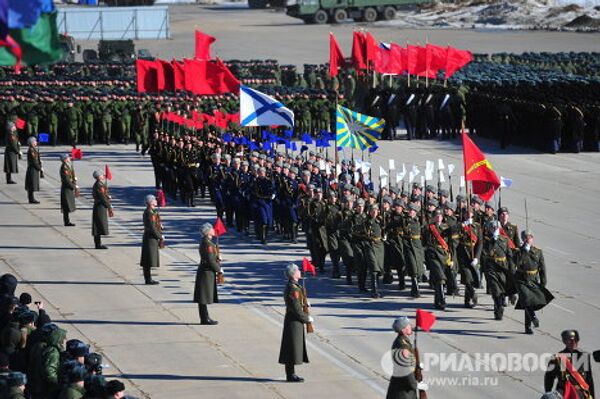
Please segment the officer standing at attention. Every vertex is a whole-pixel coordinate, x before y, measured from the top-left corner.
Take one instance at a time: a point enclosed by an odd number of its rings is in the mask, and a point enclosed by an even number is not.
[[[103,172],[99,171],[94,171],[93,176],[96,181],[92,190],[94,201],[92,219],[92,234],[94,238],[95,249],[107,249],[107,247],[101,244],[101,236],[109,234],[108,218],[113,216],[113,211],[111,203],[111,198],[108,192],[108,188],[105,182],[105,177]]]
[[[303,382],[304,379],[295,374],[295,365],[299,365],[309,362],[306,349],[305,330],[304,325],[313,322],[313,318],[305,310],[305,305],[307,302],[302,286],[298,283],[301,276],[298,266],[290,262],[287,266],[285,274],[288,279],[287,285],[284,291],[284,299],[286,307],[281,345],[279,359],[279,363],[285,365],[286,378],[287,382]]]
[[[147,195],[145,199],[146,207],[143,216],[144,231],[143,238],[140,265],[143,269],[145,284],[150,285],[156,285],[160,283],[152,279],[151,274],[151,269],[160,267],[160,261],[159,250],[164,244],[164,237],[162,233],[163,228],[157,208],[157,201],[154,195]]]
[[[212,242],[215,232],[213,227],[210,223],[206,223],[201,226],[200,231],[202,238],[199,248],[200,258],[200,263],[197,270],[195,283],[194,296],[194,302],[198,303],[200,320],[202,325],[218,325],[217,321],[210,318],[207,305],[214,303],[218,303],[217,282],[217,277],[222,278],[223,271],[220,264],[219,249],[217,245]]]
[[[71,163],[71,158],[69,154],[63,154],[61,157],[60,177],[61,181],[61,209],[63,216],[64,226],[74,226],[76,225],[70,222],[69,213],[76,211],[75,197],[79,195],[79,188],[77,184],[77,179]]]
[[[28,199],[30,204],[39,204],[39,201],[34,198],[34,192],[39,191],[40,179],[44,177],[43,170],[36,138],[32,136],[28,140],[29,147],[27,155],[27,167],[25,183],[25,188],[28,194]]]
[[[7,125],[6,144],[4,158],[4,171],[6,175],[6,180],[7,184],[17,184],[12,179],[11,175],[18,173],[18,159],[22,156],[19,143],[17,130],[15,124],[12,122],[8,122]]]

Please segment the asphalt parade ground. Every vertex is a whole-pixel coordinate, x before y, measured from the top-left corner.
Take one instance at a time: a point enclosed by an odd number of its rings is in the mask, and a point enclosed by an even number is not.
[[[197,208],[186,208],[171,200],[161,211],[167,246],[161,253],[161,267],[155,273],[161,285],[145,287],[139,265],[144,195],[154,193],[152,168],[149,157],[134,153],[133,146],[83,146],[84,159],[74,163],[82,193],[71,219],[77,227],[63,227],[59,204],[59,153],[68,151],[68,147],[41,148],[45,174],[38,197],[42,204],[30,206],[23,186],[26,163],[20,160],[17,185],[0,184],[0,273],[11,272],[21,281],[17,292],[29,291],[35,300],[43,300],[51,316],[68,330],[68,338],[80,338],[106,357],[106,375],[121,377],[132,395],[147,398],[384,398],[388,380],[384,360],[394,338],[390,323],[399,315],[413,316],[417,308],[432,310],[432,292],[426,287],[420,300],[387,285],[382,299],[373,300],[327,274],[308,278],[307,285],[316,331],[307,337],[310,364],[297,367],[297,373],[307,379],[303,384],[286,384],[283,366],[277,364],[283,316],[284,266],[289,260],[298,263],[308,254],[303,241],[295,245],[272,238],[265,248],[252,238],[230,231],[220,239],[226,283],[219,287],[220,303],[209,306],[212,317],[219,321],[219,326],[200,326],[196,304],[191,302],[198,255],[199,226],[215,220],[215,212],[208,199],[200,200]],[[568,328],[579,329],[583,350],[600,350],[600,289],[600,242],[597,231],[600,221],[599,195],[600,153],[549,155],[513,147],[505,152],[489,141],[477,140],[498,174],[513,179],[513,187],[502,192],[502,203],[511,210],[511,220],[525,228],[524,198],[529,209],[529,225],[545,255],[549,289],[557,298],[539,314],[541,325],[532,337],[524,334],[523,312],[508,308],[503,321],[494,321],[490,297],[480,290],[480,305],[474,309],[464,309],[462,297],[449,297],[447,312],[434,311],[438,320],[431,333],[419,332],[419,347],[426,362],[425,378],[430,384],[430,398],[539,398],[543,390],[543,371],[529,361],[529,372],[516,365],[494,371],[492,355],[514,353],[538,358],[561,349],[560,332]],[[456,195],[462,167],[460,143],[435,141],[386,141],[372,157],[373,178],[376,182],[380,164],[387,168],[388,159],[393,158],[397,166],[417,164],[422,171],[426,160],[443,159],[457,167],[453,181]],[[94,250],[91,232],[92,172],[109,164],[114,178],[109,184],[116,216],[110,220],[111,235],[103,240],[109,250]],[[448,355],[463,359],[463,365],[454,370],[436,366],[436,359]]]

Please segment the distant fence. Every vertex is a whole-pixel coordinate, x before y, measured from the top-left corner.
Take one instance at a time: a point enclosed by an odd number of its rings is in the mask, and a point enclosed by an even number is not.
[[[169,13],[168,6],[141,6],[139,7],[94,7],[58,8],[58,28],[60,33],[67,33],[76,39],[83,40],[93,40],[102,39],[106,40],[139,39],[170,39]]]

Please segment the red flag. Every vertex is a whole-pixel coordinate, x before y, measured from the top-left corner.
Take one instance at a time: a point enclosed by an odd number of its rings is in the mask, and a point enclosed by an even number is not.
[[[139,93],[150,92],[158,92],[158,79],[156,67],[154,61],[151,61],[139,59],[136,62],[137,86],[137,90]]]
[[[112,180],[112,173],[108,165],[105,165],[105,178],[108,180]]]
[[[417,308],[416,313],[416,326],[426,332],[429,332],[431,328],[435,323],[437,317],[432,313]]]
[[[181,90],[185,90],[185,71],[183,63],[173,59],[171,63],[173,68],[173,81],[175,91]]]
[[[486,157],[467,135],[464,131],[462,134],[465,181],[472,181],[473,194],[477,194],[484,201],[489,201],[492,197],[494,193],[500,186],[500,181]]]
[[[17,117],[15,124],[16,128],[21,130],[25,128],[26,126],[26,121],[22,119]]]
[[[333,77],[338,75],[338,67],[345,67],[345,58],[335,37],[333,33],[330,32],[329,53],[329,76]]]
[[[158,207],[164,207],[167,205],[166,198],[166,197],[163,190],[159,188],[158,190],[157,188],[157,193],[156,195]]]
[[[455,72],[473,60],[472,52],[467,51],[458,49],[448,46],[447,51],[447,55],[445,68],[445,78],[447,79],[452,76]]]
[[[218,67],[218,72],[220,76],[219,81],[218,92],[215,94],[232,93],[239,93],[240,83],[239,79],[237,79],[228,67],[217,57],[215,65]]]
[[[419,51],[419,47],[410,45],[407,45],[406,54],[406,61],[404,64],[404,66],[409,74],[415,74],[417,71],[417,64],[418,60],[417,59]]]
[[[83,158],[83,154],[81,149],[77,148],[73,148],[71,151],[71,158],[75,160],[80,160]]]
[[[375,65],[375,71],[379,73],[399,74],[403,74],[402,59],[402,48],[397,45],[392,43],[389,49],[385,48],[380,48],[380,54]]]
[[[185,82],[186,90],[193,92],[195,94],[206,95],[210,95],[230,93],[239,91],[239,81],[223,63],[219,59],[218,62],[189,60],[185,59]]]
[[[364,41],[365,50],[364,52],[366,56],[367,66],[370,69],[374,67],[377,63],[380,56],[380,48],[376,40],[370,32],[366,32],[364,35],[365,40]]]
[[[365,46],[365,38],[363,33],[358,31],[354,31],[353,34],[352,55],[351,57],[354,68],[359,72],[362,70],[367,68]]]
[[[304,256],[302,263],[302,267],[303,271],[305,274],[309,272],[314,276],[317,274],[316,269],[312,263],[305,257]]]
[[[162,68],[163,74],[163,82],[164,90],[169,91],[175,91],[174,73],[174,69],[173,65],[169,62],[164,60],[156,59],[160,64]]]
[[[217,217],[216,221],[214,225],[214,228],[215,234],[218,238],[219,237],[227,232],[227,230],[225,226],[220,217]]]
[[[163,67],[163,65],[160,60],[157,60],[153,61],[153,68],[155,69],[157,85],[157,91],[161,91],[165,89],[165,75]]]
[[[211,58],[210,51],[210,47],[212,43],[216,41],[215,37],[205,34],[197,29],[195,32],[195,60],[210,60]]]
[[[571,382],[567,379],[564,385],[564,388],[563,399],[578,399],[580,398],[575,388]]]

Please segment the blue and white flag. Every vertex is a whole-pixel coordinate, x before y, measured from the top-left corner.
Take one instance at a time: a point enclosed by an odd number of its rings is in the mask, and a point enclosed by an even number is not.
[[[513,180],[502,176],[500,178],[500,188],[510,188],[512,185],[513,184]]]
[[[240,126],[263,126],[282,125],[294,127],[294,115],[293,111],[283,105],[283,104],[272,97],[258,91],[245,86],[240,86]]]

